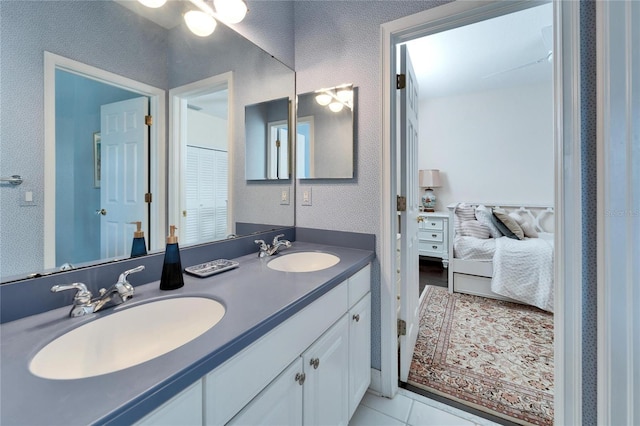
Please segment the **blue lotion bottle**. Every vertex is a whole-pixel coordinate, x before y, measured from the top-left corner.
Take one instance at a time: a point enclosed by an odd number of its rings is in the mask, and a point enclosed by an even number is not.
[[[146,242],[144,237],[144,233],[141,229],[141,222],[140,221],[131,223],[136,224],[137,228],[134,232],[134,236],[131,251],[131,258],[133,258],[146,255],[147,253]]]
[[[180,288],[184,286],[183,273],[182,269],[177,236],[175,236],[175,225],[170,225],[170,234],[167,239],[164,261],[160,283],[160,290],[172,290]]]

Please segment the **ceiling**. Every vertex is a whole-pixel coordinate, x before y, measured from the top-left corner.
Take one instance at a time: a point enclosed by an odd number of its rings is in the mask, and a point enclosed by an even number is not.
[[[552,77],[552,64],[547,58],[552,47],[552,37],[546,42],[543,37],[543,28],[551,26],[553,21],[552,3],[548,3],[521,11],[458,28],[430,35],[407,43],[412,62],[417,75],[421,96],[438,97],[550,81]]]

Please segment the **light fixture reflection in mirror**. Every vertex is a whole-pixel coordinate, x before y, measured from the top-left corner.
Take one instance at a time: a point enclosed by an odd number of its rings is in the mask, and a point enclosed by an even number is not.
[[[216,28],[217,22],[209,15],[201,11],[191,10],[185,13],[184,18],[187,26],[191,32],[198,36],[202,37],[206,37],[212,34]]]
[[[317,95],[314,97],[317,103],[322,106],[328,106],[331,111],[336,112],[340,112],[345,106],[350,109],[353,109],[353,84],[344,84],[331,88],[321,89],[316,91]]]
[[[344,84],[330,88],[326,88],[303,94],[297,95],[296,154],[296,177],[300,179],[349,179],[354,177],[354,118],[355,100],[353,84]]]

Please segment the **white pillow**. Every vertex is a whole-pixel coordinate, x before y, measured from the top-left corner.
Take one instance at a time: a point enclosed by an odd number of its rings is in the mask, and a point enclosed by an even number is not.
[[[482,224],[476,220],[467,220],[469,221],[462,222],[460,226],[460,235],[465,236],[475,237],[476,238],[487,239],[491,237],[489,228]]]
[[[511,212],[513,213],[509,213],[509,216],[513,218],[518,224],[522,228],[525,237],[534,238],[538,238],[538,234],[535,229],[533,225],[528,222],[519,214],[515,212]]]
[[[483,205],[478,205],[480,206],[476,207],[475,214],[477,221],[481,224],[485,226],[489,229],[490,235],[493,238],[499,238],[503,236],[497,227],[493,224],[492,219],[493,214],[490,209]]]

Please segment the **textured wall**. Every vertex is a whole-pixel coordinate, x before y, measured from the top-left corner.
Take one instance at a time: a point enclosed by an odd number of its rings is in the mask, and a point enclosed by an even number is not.
[[[597,230],[595,226],[597,210],[593,208],[597,203],[597,118],[596,31],[596,7],[594,1],[581,1],[580,20],[580,40],[581,58],[580,63],[581,85],[580,89],[581,103],[580,107],[581,111],[582,165],[582,223],[584,224],[582,236],[583,247],[582,260],[583,287],[582,298],[583,319],[582,352],[582,375],[583,425],[597,425],[597,366],[598,362],[597,333],[598,320],[597,315]]]

